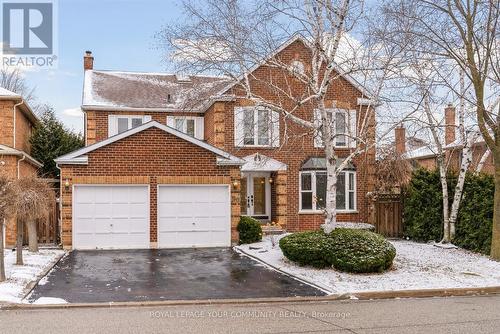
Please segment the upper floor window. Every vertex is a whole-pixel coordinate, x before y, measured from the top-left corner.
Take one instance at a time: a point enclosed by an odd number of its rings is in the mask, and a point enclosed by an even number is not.
[[[131,129],[139,126],[151,120],[151,116],[145,115],[108,115],[108,137],[110,137],[117,134],[122,133]]]
[[[304,63],[298,60],[294,60],[293,62],[292,60],[291,67],[293,72],[299,74],[304,74],[305,72],[305,68]]]
[[[264,108],[254,107],[241,107],[239,108],[235,108],[234,131],[235,141],[235,146],[239,147],[244,146],[275,147],[279,146],[279,113]]]
[[[204,138],[204,117],[180,116],[167,116],[167,125],[179,131],[201,140],[205,139]]]
[[[333,130],[335,147],[342,148],[356,148],[356,110],[334,109],[328,109],[327,111],[330,118],[331,124]],[[316,131],[314,135],[314,147],[324,147],[322,135],[320,131]],[[318,128],[321,124],[321,114],[320,110],[314,110],[314,123]]]

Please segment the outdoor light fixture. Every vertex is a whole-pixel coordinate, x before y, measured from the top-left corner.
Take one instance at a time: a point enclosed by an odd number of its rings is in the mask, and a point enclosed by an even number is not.
[[[269,178],[269,182],[271,185],[274,181],[273,178]]]
[[[68,190],[70,185],[69,179],[65,179],[65,181],[64,185],[66,190]]]
[[[237,189],[239,184],[239,183],[236,179],[234,182],[233,180],[233,184],[232,182],[234,188]]]

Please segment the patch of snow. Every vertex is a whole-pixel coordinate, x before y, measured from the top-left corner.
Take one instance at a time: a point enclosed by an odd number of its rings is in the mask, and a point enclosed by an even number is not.
[[[390,240],[397,252],[392,268],[381,274],[352,274],[338,271],[334,269],[317,269],[310,267],[301,267],[283,257],[278,244],[273,248],[269,237],[265,237],[262,242],[246,245],[235,246],[235,249],[248,254],[271,266],[297,278],[314,284],[326,290],[332,294],[340,294],[367,291],[411,290],[416,289],[437,289],[500,286],[500,263],[489,259],[488,257],[458,248],[439,248],[431,244],[425,244],[402,240]],[[259,247],[268,251],[263,253],[249,247]]]
[[[42,249],[37,253],[33,253],[26,250],[23,253],[24,265],[20,266],[15,265],[16,259],[16,251],[5,250],[4,255],[6,277],[6,281],[0,283],[0,301],[19,303],[24,297],[25,289],[28,284],[39,279],[39,277],[53,261],[64,253],[64,250],[50,249]]]
[[[335,225],[336,227],[354,229],[359,229],[374,230],[374,225],[366,223],[350,222],[337,222]]]
[[[45,305],[54,304],[65,304],[69,303],[65,300],[60,298],[48,297],[40,297],[32,304],[41,304]]]

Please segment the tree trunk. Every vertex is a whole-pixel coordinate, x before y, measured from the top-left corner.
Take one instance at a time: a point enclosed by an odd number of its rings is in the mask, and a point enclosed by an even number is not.
[[[5,281],[6,277],[5,275],[4,256],[4,237],[3,239],[4,232],[4,228],[5,222],[4,218],[1,222],[0,220],[0,282],[1,282]]]
[[[17,219],[17,232],[16,253],[16,265],[23,265],[23,258],[22,254],[23,244],[24,225],[22,220],[21,219]]]
[[[37,225],[35,220],[31,220],[27,225],[28,230],[29,250],[31,252],[37,252],[39,251],[38,246],[38,242],[37,237],[38,239],[37,229]]]
[[[491,252],[490,254],[492,259],[500,261],[500,150],[497,151],[499,152],[495,152],[494,157],[495,172],[494,177],[495,186],[494,199],[494,209],[493,216],[492,233]]]

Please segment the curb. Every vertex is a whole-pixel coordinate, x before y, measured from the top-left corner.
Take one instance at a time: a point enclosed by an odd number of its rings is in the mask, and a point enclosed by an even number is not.
[[[37,276],[35,280],[31,281],[27,284],[23,290],[23,296],[22,300],[24,300],[32,291],[37,285],[41,279],[47,275],[55,266],[66,254],[67,253],[62,253],[62,254],[56,257],[53,261],[49,263],[48,267],[44,270],[38,275]]]
[[[252,304],[307,303],[315,303],[355,299],[360,300],[379,300],[401,298],[418,298],[441,297],[461,297],[484,296],[500,294],[500,286],[493,287],[464,288],[442,289],[410,290],[379,291],[353,293],[314,297],[287,297],[265,298],[231,299],[186,300],[155,301],[133,302],[80,303],[56,304],[7,304],[0,306],[0,310],[29,310],[52,309],[93,308],[112,308],[135,307],[188,306],[196,305],[200,306],[217,305],[230,305],[241,304],[248,305]]]

